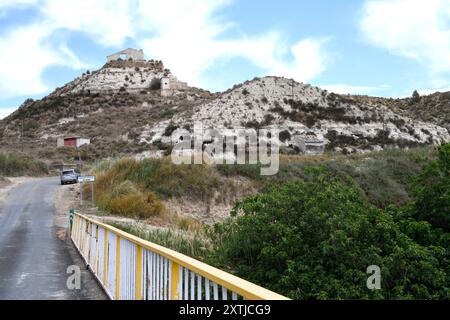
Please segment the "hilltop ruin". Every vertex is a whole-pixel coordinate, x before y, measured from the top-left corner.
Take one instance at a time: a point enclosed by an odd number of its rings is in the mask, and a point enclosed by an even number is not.
[[[115,61],[120,59],[121,60],[131,60],[129,59],[136,61],[144,61],[144,53],[142,49],[137,50],[139,49],[128,48],[128,49],[123,50],[108,56],[107,57],[107,62]]]

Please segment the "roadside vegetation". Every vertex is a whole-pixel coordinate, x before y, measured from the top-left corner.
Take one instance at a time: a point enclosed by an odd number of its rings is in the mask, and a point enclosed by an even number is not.
[[[132,226],[116,223],[112,225],[124,231],[132,234],[150,242],[156,243],[181,253],[197,259],[201,261],[204,261],[212,254],[213,246],[211,238],[207,233],[206,229],[183,230],[171,228],[165,229],[160,228],[150,229],[137,226]]]
[[[227,165],[218,166],[217,170],[222,174],[229,177],[243,176],[251,179],[257,183],[260,189],[274,184],[306,178],[306,169],[320,165],[334,174],[343,177],[351,176],[361,189],[369,202],[379,207],[386,207],[392,204],[401,205],[408,203],[411,199],[411,179],[420,173],[422,166],[428,161],[436,158],[436,150],[432,145],[408,150],[396,149],[389,149],[379,152],[346,155],[327,153],[320,155],[281,155],[279,174],[272,176],[260,176],[260,168],[256,165],[239,165],[235,166]]]
[[[162,199],[185,196],[193,200],[206,201],[212,197],[216,191],[220,190],[226,193],[227,187],[223,185],[223,178],[211,167],[199,165],[179,166],[172,164],[170,159],[148,159],[141,161],[130,158],[125,158],[108,162],[100,162],[94,165],[91,171],[96,174],[95,190],[96,194],[96,205],[101,209],[111,214],[142,219],[165,215],[166,211],[162,203]]]
[[[121,226],[124,230],[206,262],[294,299],[442,299],[450,296],[450,233],[450,144],[438,147],[427,147],[408,150],[388,150],[371,154],[304,156],[282,156],[279,175],[266,177],[260,176],[258,166],[175,166],[167,159],[149,159],[142,161],[127,159],[99,163],[91,169],[97,174],[96,189],[97,205],[109,213],[143,219],[156,216],[167,221],[171,227],[165,230],[152,230]],[[252,182],[258,192],[250,192],[236,201],[229,219],[208,226],[189,218],[174,216],[164,208],[163,200],[172,197],[184,196],[206,200],[216,192],[233,193],[230,180],[244,178]],[[368,290],[366,268],[374,264],[381,268],[382,290]]]
[[[244,278],[267,287],[295,299],[447,299],[450,292],[449,230],[450,226],[450,143],[438,148],[438,158],[427,163],[418,175],[411,180],[411,202],[404,206],[392,205],[385,209],[379,208],[369,203],[360,186],[350,177],[341,177],[323,166],[307,169],[305,179],[293,181],[269,187],[261,193],[251,196],[236,204],[229,220],[214,227],[216,236],[213,240],[216,246],[210,261]],[[382,281],[382,290],[369,290],[365,287],[366,269],[370,264],[381,267]]]
[[[49,170],[47,164],[39,160],[34,159],[24,154],[18,153],[0,153],[0,176],[7,176],[11,177],[16,176],[38,176],[48,174]]]

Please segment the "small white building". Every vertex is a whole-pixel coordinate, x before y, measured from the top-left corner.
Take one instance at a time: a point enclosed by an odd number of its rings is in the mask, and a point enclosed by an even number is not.
[[[304,136],[295,136],[294,139],[294,145],[299,148],[299,152],[306,154],[321,154],[325,152],[325,148],[327,144],[327,140],[325,139],[318,138],[314,136],[311,136],[308,135]]]
[[[82,138],[77,136],[75,137],[61,137],[57,138],[57,147],[75,147],[77,148],[82,146],[83,145],[89,145],[90,143],[90,139]]]
[[[170,77],[162,77],[161,80],[161,95],[164,96],[168,96],[172,95],[175,91],[180,90],[185,90],[188,88],[188,84],[185,82],[178,81],[176,77],[172,76]]]
[[[171,89],[170,84],[170,78],[168,77],[162,77],[161,80],[161,90],[169,90]]]

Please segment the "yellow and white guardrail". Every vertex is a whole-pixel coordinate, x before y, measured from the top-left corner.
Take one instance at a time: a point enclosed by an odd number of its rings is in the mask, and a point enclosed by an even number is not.
[[[71,238],[86,263],[103,287],[111,299],[124,300],[225,300],[229,299],[270,300],[284,300],[288,298],[177,252],[159,245],[149,242],[113,227],[90,218],[79,213],[74,213],[71,234]]]

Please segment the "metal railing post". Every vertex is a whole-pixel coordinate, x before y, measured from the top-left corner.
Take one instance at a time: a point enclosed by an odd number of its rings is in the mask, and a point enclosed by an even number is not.
[[[108,262],[108,249],[109,245],[108,240],[108,230],[106,229],[104,229],[104,252],[103,271],[103,283],[104,287],[107,287],[107,280]]]
[[[233,300],[240,298],[254,300],[283,300],[287,298],[264,288],[175,251],[137,237],[114,227],[75,212],[71,237],[73,242],[91,270],[98,278],[111,299],[158,299],[162,300],[199,299],[214,300],[231,298]],[[98,272],[100,260],[103,260],[103,275]],[[99,257],[100,243],[103,239],[103,257]],[[103,231],[103,238],[99,232],[100,227]],[[113,254],[109,260],[110,249]]]
[[[179,285],[180,280],[179,277],[179,269],[180,267],[178,263],[172,262],[171,271],[171,295],[170,299],[173,300],[179,300],[180,298]]]
[[[141,246],[136,245],[136,300],[141,300],[142,298],[142,251],[143,251]]]
[[[115,296],[116,300],[119,300],[120,298],[120,236],[116,234],[116,279]]]

